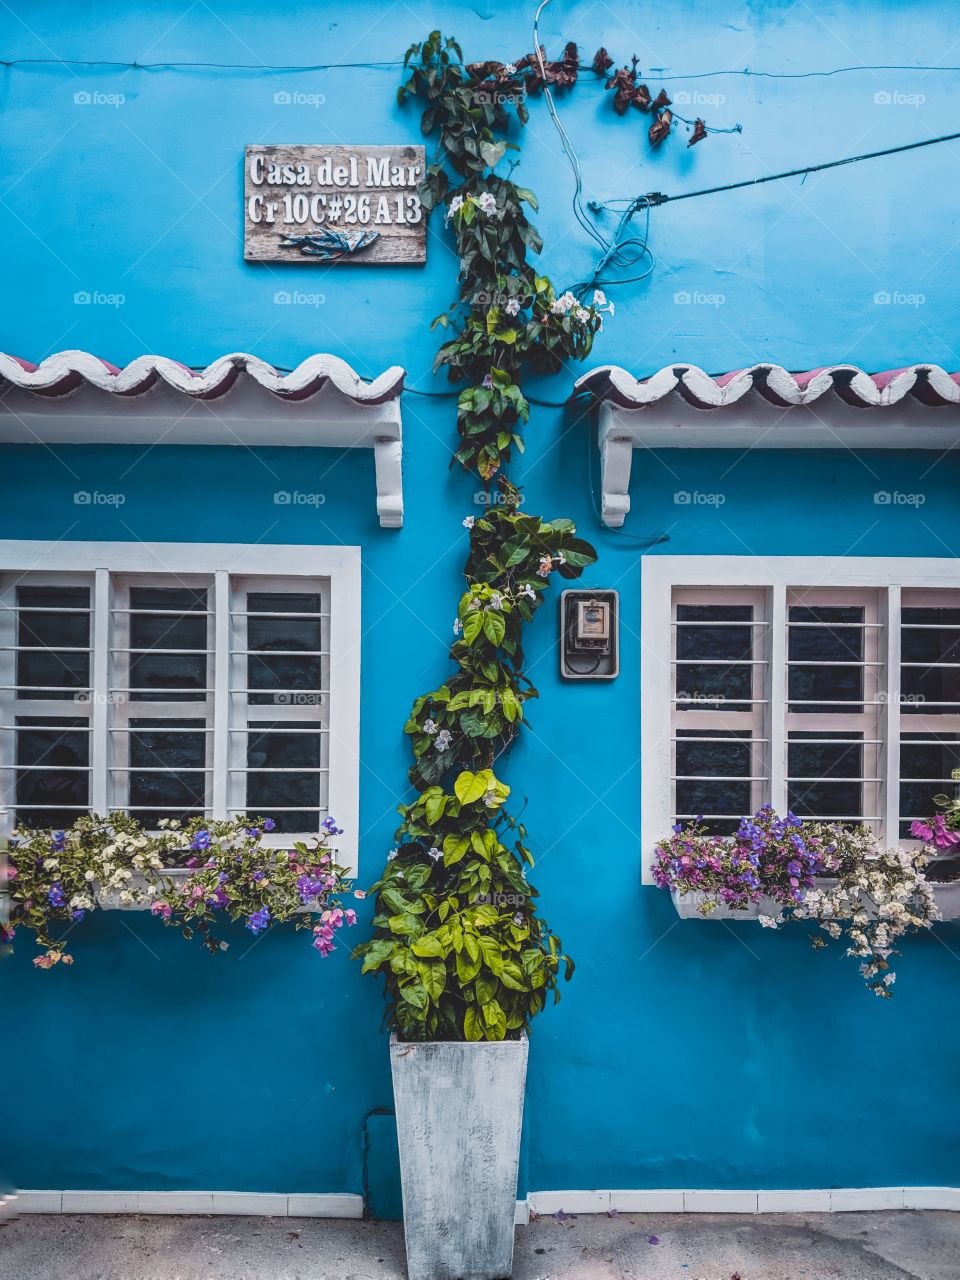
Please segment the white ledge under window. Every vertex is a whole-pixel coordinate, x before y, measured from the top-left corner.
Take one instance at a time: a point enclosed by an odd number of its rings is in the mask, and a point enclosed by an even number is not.
[[[399,528],[403,523],[401,402],[404,369],[392,366],[370,382],[363,379],[341,358],[324,354],[310,355],[288,374],[249,354],[227,354],[200,371],[163,356],[144,355],[121,369],[83,351],[68,351],[49,356],[37,365],[0,352],[0,441],[22,444],[90,444],[300,446],[373,449],[376,479],[376,505],[381,527]]]
[[[837,365],[793,374],[774,364],[762,364],[713,377],[694,365],[671,365],[646,378],[637,378],[616,365],[592,370],[577,381],[574,394],[590,393],[599,404],[598,442],[601,454],[602,518],[607,527],[621,527],[630,508],[629,487],[634,450],[675,448],[768,449],[816,448],[948,450],[960,443],[960,376],[935,365],[917,365],[871,375],[852,365]]]

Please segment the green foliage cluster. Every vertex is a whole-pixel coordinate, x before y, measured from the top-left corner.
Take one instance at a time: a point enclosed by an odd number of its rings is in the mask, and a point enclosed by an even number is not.
[[[526,703],[538,693],[524,672],[523,627],[532,620],[553,575],[573,580],[597,557],[568,519],[548,521],[523,511],[521,495],[502,473],[530,412],[518,380],[523,364],[554,371],[568,358],[584,358],[601,323],[602,296],[585,308],[571,293],[561,295],[527,263],[527,251],[539,251],[541,240],[523,210],[537,207],[533,193],[492,172],[512,145],[502,137],[511,121],[500,97],[481,91],[482,77],[464,66],[459,46],[436,32],[407,53],[408,79],[398,94],[424,100],[423,131],[440,135],[441,159],[431,165],[420,194],[428,209],[445,201],[460,256],[460,300],[438,323],[458,331],[437,355],[452,380],[471,383],[458,396],[459,462],[488,482],[498,473],[498,497],[479,518],[467,517],[470,544],[450,655],[457,669],[445,683],[415,700],[405,727],[415,757],[409,775],[418,795],[401,807],[395,847],[377,884],[373,937],[355,949],[366,971],[385,979],[388,1021],[404,1040],[500,1040],[519,1037],[574,968],[557,937],[536,913],[536,891],[526,877],[533,864],[524,825],[504,809],[510,790],[495,774],[495,764],[526,723]],[[521,100],[515,110],[522,123],[527,113]]]

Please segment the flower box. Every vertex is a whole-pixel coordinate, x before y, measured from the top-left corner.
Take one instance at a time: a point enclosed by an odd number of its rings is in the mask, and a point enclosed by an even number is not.
[[[672,888],[671,898],[678,915],[681,919],[693,919],[731,921],[757,920],[760,915],[777,915],[780,908],[773,898],[765,896],[755,903],[751,902],[742,908],[732,907],[725,903],[718,901],[716,907],[707,914],[702,914],[700,908],[706,901],[716,900],[716,895],[705,891],[688,890],[685,894]]]
[[[145,898],[139,902],[122,903],[120,899],[120,891],[104,890],[97,885],[95,891],[95,897],[98,907],[103,910],[138,911],[150,911],[152,899]],[[195,872],[194,868],[165,868],[163,875],[180,884]],[[145,890],[147,882],[144,876],[135,872],[129,884],[131,889]],[[312,911],[320,911],[324,909],[315,903],[296,907],[296,914],[306,914]]]
[[[932,882],[935,900],[944,921],[954,921],[960,919],[960,880],[948,882]]]

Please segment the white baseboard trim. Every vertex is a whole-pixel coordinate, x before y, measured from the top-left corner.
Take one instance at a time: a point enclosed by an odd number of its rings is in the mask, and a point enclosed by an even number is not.
[[[960,1187],[871,1187],[865,1188],[777,1190],[715,1190],[711,1189],[615,1190],[604,1191],[586,1190],[535,1192],[528,1196],[529,1210],[537,1215],[546,1216],[562,1211],[569,1214],[626,1213],[688,1213],[699,1212],[744,1214],[863,1211],[894,1209],[942,1209],[960,1211]]]
[[[69,1191],[23,1190],[13,1197],[12,1212],[50,1214],[97,1213],[101,1214],[128,1213],[195,1215],[199,1214],[259,1216],[338,1218],[360,1219],[363,1215],[363,1197],[358,1194],[323,1193],[269,1193],[166,1191]]]
[[[671,1189],[536,1191],[516,1203],[515,1223],[526,1226],[532,1215],[548,1216],[558,1212],[580,1215],[607,1213],[730,1213],[734,1214],[872,1211],[895,1209],[960,1211],[960,1188],[943,1187],[865,1188],[776,1190]],[[152,1214],[269,1216],[362,1219],[363,1197],[355,1193],[256,1193],[244,1192],[23,1190],[14,1196],[0,1197],[0,1217],[11,1214],[137,1213]]]

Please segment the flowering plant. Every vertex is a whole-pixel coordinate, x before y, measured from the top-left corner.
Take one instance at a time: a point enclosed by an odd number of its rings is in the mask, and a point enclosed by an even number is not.
[[[830,824],[813,826],[810,835],[821,839],[825,844],[824,873],[829,878],[805,895],[804,900],[790,910],[795,919],[816,921],[834,941],[846,936],[848,942],[847,955],[861,959],[860,972],[868,986],[878,997],[889,998],[896,978],[889,957],[900,954],[895,945],[906,933],[930,926],[941,918],[932,889],[923,872],[930,859],[927,853],[894,848],[879,849],[870,830]],[[813,944],[822,948],[826,943],[819,937]]]
[[[228,944],[211,933],[212,924],[243,921],[252,934],[292,920],[295,928],[312,928],[314,948],[325,957],[334,947],[335,931],[357,919],[352,909],[344,910],[338,896],[351,888],[344,869],[336,864],[327,845],[340,831],[331,817],[324,820],[322,831],[310,846],[296,841],[289,850],[264,847],[261,838],[275,826],[271,819],[240,818],[211,822],[197,816],[188,822],[161,820],[159,833],[146,832],[134,818],[117,812],[108,817],[84,816],[67,830],[14,833],[5,867],[10,899],[9,923],[3,926],[5,940],[11,940],[20,926],[33,932],[44,953],[33,960],[41,968],[74,963],[63,936],[54,936],[62,924],[69,931],[108,896],[122,907],[149,907],[152,916],[177,927],[187,939],[199,932],[210,952],[225,950]]]
[[[686,827],[678,822],[671,836],[658,842],[653,872],[656,885],[684,894],[693,891],[706,895],[697,911],[706,917],[721,904],[743,911],[766,896],[781,904],[800,903],[822,866],[822,838],[801,832],[804,823],[791,812],[781,820],[769,804],[759,809],[752,819],[744,818],[734,836],[708,835],[699,819]]]
[[[942,883],[960,879],[960,835],[960,796],[936,795],[933,802],[945,811],[932,816],[929,820],[916,820],[911,825],[911,834],[922,841],[933,853],[934,857],[940,856],[933,869],[934,873],[930,878]],[[951,771],[954,782],[960,782],[960,769]],[[954,858],[941,858],[948,851],[953,851]]]
[[[735,836],[708,835],[699,820],[685,828],[677,823],[671,836],[658,842],[653,872],[656,885],[679,893],[700,892],[705,895],[698,912],[706,917],[722,903],[739,911],[769,899],[778,906],[776,914],[759,914],[762,926],[776,928],[791,920],[815,920],[831,939],[848,939],[848,955],[861,959],[860,971],[870,989],[879,997],[890,998],[895,975],[889,963],[897,941],[908,932],[930,927],[940,916],[931,887],[924,874],[928,853],[879,848],[872,833],[865,827],[848,827],[841,824],[805,822],[791,813],[782,820],[766,805],[750,819],[743,819]],[[812,941],[817,949],[828,944],[818,935]]]

